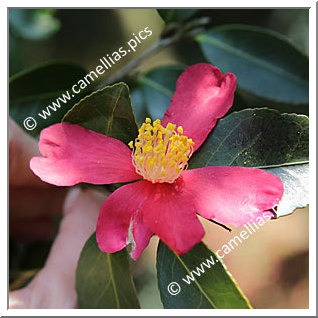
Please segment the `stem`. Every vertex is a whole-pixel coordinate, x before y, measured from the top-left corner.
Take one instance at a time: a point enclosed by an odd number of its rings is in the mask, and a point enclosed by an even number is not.
[[[184,30],[179,30],[174,34],[170,37],[166,38],[162,38],[160,39],[155,43],[147,50],[142,53],[138,58],[134,59],[128,63],[128,64],[106,80],[101,83],[97,88],[100,89],[115,82],[117,82],[123,78],[150,56],[155,54],[162,49],[167,47],[176,42],[182,37],[183,31]]]
[[[173,23],[168,24],[161,34],[161,38],[151,46],[138,57],[130,62],[116,73],[98,85],[97,89],[100,89],[106,86],[119,81],[125,77],[145,60],[150,56],[155,54],[162,49],[167,47],[181,40],[184,36],[192,38],[204,31],[204,27],[208,25],[210,21],[210,19],[206,17],[202,17],[193,20],[183,25],[178,24],[173,22]]]

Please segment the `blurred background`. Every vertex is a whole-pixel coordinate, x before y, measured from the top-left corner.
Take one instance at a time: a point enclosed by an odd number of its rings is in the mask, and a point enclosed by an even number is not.
[[[9,9],[9,72],[11,76],[31,67],[53,60],[64,60],[78,63],[87,70],[95,69],[99,62],[99,58],[116,50],[132,38],[132,34],[148,26],[153,33],[137,50],[118,62],[105,76],[111,76],[128,63],[139,56],[158,40],[165,24],[155,9],[111,9],[107,10],[51,9],[22,10],[18,9]],[[308,208],[295,211],[292,215],[268,222],[250,238],[224,258],[225,263],[238,284],[249,299],[254,308],[308,308]],[[287,37],[303,54],[308,56],[308,10],[294,9],[215,9],[213,10],[199,10],[195,13],[196,17],[208,17],[210,26],[229,24],[241,24],[257,26],[273,30]],[[10,241],[10,290],[24,286],[43,265],[49,250],[51,242],[26,242],[15,239]],[[157,239],[153,237],[150,248],[146,249],[141,258],[133,265],[133,269],[136,285],[140,298],[142,308],[162,308],[155,278],[155,258]],[[197,44],[190,39],[185,39],[177,44],[163,49],[156,54],[143,61],[137,68],[142,72],[163,65],[189,65],[204,61],[201,51],[196,48]],[[241,230],[236,228],[230,233],[215,224],[203,220],[206,232],[204,242],[215,251]],[[137,96],[133,95],[133,105],[138,103]]]
[[[131,54],[123,61],[119,61],[111,71],[114,72],[125,65],[129,59],[133,59],[139,55],[158,39],[165,23],[154,9],[93,9],[89,10],[73,9],[56,10],[52,9],[22,10],[12,8],[9,12],[10,33],[10,75],[43,62],[54,60],[67,60],[78,62],[87,69],[95,68],[100,57],[112,52],[129,40],[133,34],[147,26],[154,32],[136,52]],[[210,26],[229,24],[243,24],[259,26],[274,30],[288,37],[291,42],[304,53],[308,55],[308,28],[309,10],[303,9],[221,9],[208,10],[198,11],[195,16],[210,17]],[[158,65],[175,64],[197,62],[200,57],[199,50],[186,50],[190,45],[189,41],[184,41],[179,46],[165,49],[142,65],[143,69],[153,68]]]

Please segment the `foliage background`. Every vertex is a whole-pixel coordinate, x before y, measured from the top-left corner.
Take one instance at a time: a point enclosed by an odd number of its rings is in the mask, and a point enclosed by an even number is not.
[[[149,26],[153,33],[137,50],[118,62],[107,75],[113,74],[150,47],[159,37],[164,27],[164,22],[154,9],[78,10],[74,9],[60,10],[14,10],[10,9],[10,76],[40,63],[55,60],[66,60],[77,62],[88,70],[94,70],[100,57],[115,50],[127,42],[132,37],[132,33]],[[308,209],[306,208],[266,225],[248,240],[234,250],[224,260],[227,266],[241,288],[255,308],[308,308]],[[262,27],[276,31],[288,37],[298,49],[308,56],[308,10],[295,9],[262,9],[252,10],[236,9],[226,10],[201,10],[196,13],[196,17],[205,16],[211,17],[210,26],[229,24],[242,24]],[[10,289],[22,287],[43,264],[51,243],[27,243],[12,240],[10,247]],[[155,280],[155,256],[157,239],[152,239],[150,248],[146,249],[140,260],[132,265],[137,289],[142,308],[162,308]],[[204,61],[196,43],[186,40],[179,44],[166,48],[143,62],[137,69],[143,72],[162,65],[188,65]],[[202,219],[206,233],[204,242],[214,251],[240,231],[240,229],[234,229],[230,234],[217,226]],[[133,103],[138,104],[134,96]],[[250,107],[256,106],[251,102]]]

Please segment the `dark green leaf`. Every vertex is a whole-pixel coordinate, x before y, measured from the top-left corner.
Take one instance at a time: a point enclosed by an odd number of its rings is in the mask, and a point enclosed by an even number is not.
[[[60,108],[56,107],[56,111],[46,109],[48,105],[52,105],[58,97],[62,97],[62,95],[82,78],[86,75],[86,71],[81,67],[73,63],[61,62],[45,63],[38,67],[27,70],[15,75],[10,79],[9,86],[10,116],[19,124],[23,127],[23,122],[26,117],[33,117],[37,122],[37,126],[34,130],[30,131],[35,136],[44,128],[60,121],[68,109],[83,96],[84,91],[73,97],[70,91],[69,99],[65,98],[66,103],[60,102]],[[39,116],[39,113],[43,114],[42,110],[49,111],[51,115],[45,119]]]
[[[280,217],[291,213],[297,208],[303,207],[307,205],[309,201],[308,194],[308,167],[307,163],[309,159],[309,122],[308,117],[302,115],[288,114],[281,114],[277,111],[264,108],[262,109],[248,109],[233,113],[218,121],[218,123],[203,145],[197,151],[190,160],[190,168],[196,168],[206,166],[235,166],[258,167],[268,168],[266,170],[280,177],[284,184],[284,195],[277,209],[277,216]]]
[[[190,160],[190,168],[196,168],[206,166],[231,166],[264,167],[279,166],[289,164],[297,164],[309,161],[309,118],[303,115],[287,114],[281,114],[277,111],[264,108],[260,109],[248,109],[230,114],[224,118],[219,120],[216,126],[203,144],[193,156]]]
[[[159,288],[163,304],[165,308],[184,309],[202,309],[206,308],[223,309],[246,309],[251,308],[249,303],[215,254],[211,251],[201,242],[184,255],[179,256],[168,248],[164,243],[160,242],[158,247],[157,262],[157,272]],[[169,291],[173,292],[178,290],[178,284],[181,291],[177,294],[173,295],[167,290],[170,285]],[[196,271],[199,275],[197,275],[192,271]]]
[[[40,40],[48,38],[59,30],[60,26],[60,21],[55,18],[54,17],[55,10],[51,9],[9,9],[9,20],[10,26],[13,30],[15,32],[25,39],[36,40]]]
[[[306,207],[309,203],[309,164],[302,164],[298,165],[284,166],[280,167],[267,169],[265,170],[276,175],[283,181],[284,185],[284,192],[283,197],[279,204],[277,208],[277,217],[281,217],[292,213],[295,209],[300,208]]]
[[[250,92],[246,91],[240,87],[235,91],[235,97],[233,105],[230,112],[250,108],[261,108],[265,105],[269,104],[269,100],[255,95]],[[277,109],[282,113],[287,112],[285,113],[291,112],[299,114],[304,114],[309,115],[309,103],[295,105],[295,104],[281,102],[273,100],[270,100],[270,105],[271,109]]]
[[[187,20],[195,14],[198,10],[199,9],[157,9],[158,12],[161,17],[164,21],[165,23],[174,22],[182,22]]]
[[[67,113],[63,119],[63,121],[68,123],[77,124],[100,133],[120,140],[127,144],[130,141],[136,139],[138,132],[138,128],[132,108],[131,103],[128,86],[123,83],[119,83],[112,86],[109,86],[95,92],[88,96],[87,96],[78,103]]]
[[[82,67],[74,63],[68,62],[52,62],[48,63],[45,63],[37,67],[26,70],[11,77],[9,82],[10,86],[9,96],[10,100],[15,100],[33,96],[36,95],[52,94],[63,91],[68,88],[69,88],[87,73]]]
[[[270,100],[290,104],[290,111],[296,111],[297,109],[294,104],[304,104],[308,103],[308,75],[309,69],[308,58],[297,50],[293,45],[282,36],[277,33],[261,28],[243,25],[227,25],[214,28],[197,38],[207,59],[215,65],[221,68],[223,72],[229,72],[234,73],[237,77],[239,87],[257,96]]]
[[[78,264],[76,275],[76,286],[79,308],[109,309],[113,308],[115,309],[140,308],[131,274],[127,252],[124,250],[111,254],[101,252],[97,244],[94,233],[87,241],[82,251]]]
[[[186,38],[174,44],[174,45],[173,49],[179,64],[190,65],[192,65],[198,63],[208,63],[207,60],[204,55],[198,42],[191,38]]]
[[[287,36],[295,45],[301,51],[308,56],[309,52],[309,8],[296,10],[292,9],[283,9],[279,9],[271,10],[271,13],[269,21],[269,25],[277,31]]]
[[[199,17],[203,16],[211,18],[210,25],[213,26],[218,26],[232,24],[241,24],[248,25],[263,26],[268,24],[268,20],[272,11],[277,11],[275,10],[254,8],[256,9],[239,9],[235,8],[231,9],[227,8],[217,8],[213,9],[202,9],[195,15]],[[289,11],[298,11],[292,9]]]
[[[185,67],[181,66],[169,66],[155,69],[146,74],[139,79],[139,84],[140,88],[147,111],[152,118],[153,119],[161,119],[168,108],[175,89],[176,82]]]

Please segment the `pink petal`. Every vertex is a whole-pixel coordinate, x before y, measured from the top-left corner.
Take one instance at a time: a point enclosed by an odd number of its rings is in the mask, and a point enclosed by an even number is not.
[[[153,184],[150,190],[149,198],[143,205],[143,218],[145,223],[150,230],[159,236],[159,238],[169,246],[173,250],[179,254],[185,253],[198,243],[199,243],[204,235],[204,230],[196,215],[194,206],[192,203],[192,199],[183,189],[183,183],[178,180],[174,184],[162,183]]]
[[[121,187],[110,195],[104,203],[101,208],[100,214],[98,219],[96,231],[96,236],[99,247],[103,252],[113,253],[124,248],[131,242],[133,246],[132,255],[133,259],[137,259],[148,244],[153,233],[144,225],[141,210],[142,203],[147,199],[148,187],[150,183],[146,181],[140,181],[135,183],[129,184]]]
[[[169,247],[178,253],[181,254],[187,251],[200,241],[204,235],[204,230],[196,215],[194,207],[191,202],[191,198],[182,191],[183,184],[177,181],[173,184],[161,183],[154,184],[144,180],[135,183],[123,186],[114,192],[104,203],[101,210],[97,225],[96,234],[98,245],[102,251],[111,253],[120,250],[128,245],[129,241],[134,241],[136,245],[132,253],[132,258],[137,259],[143,250],[148,244],[149,240],[153,233],[157,234]]]
[[[214,219],[221,223],[230,223],[239,227],[250,221],[254,221],[258,216],[262,216],[264,211],[268,211],[277,206],[283,195],[283,184],[279,177],[260,169],[239,167],[215,167],[214,166],[185,171],[182,176],[185,186],[185,191],[190,192],[198,213],[205,218],[210,219]]]
[[[131,254],[131,255],[134,260],[138,259],[141,254],[145,248],[146,248],[149,243],[149,241],[153,234],[143,222],[143,217],[142,213],[135,213],[135,214],[132,220],[132,233],[133,241],[136,243],[133,243],[133,248]]]
[[[35,157],[31,159],[30,164],[31,170],[44,181],[59,186],[71,186],[81,182],[96,184],[105,184],[121,182],[126,182],[142,178],[135,171],[131,158],[131,152],[129,148],[119,140],[100,134],[77,125],[64,123],[51,126],[43,130],[40,136],[39,147],[41,154],[45,157]]]
[[[176,90],[172,98],[171,103],[163,118],[162,122],[165,126],[169,122],[182,126],[184,130],[184,134],[195,141],[194,151],[202,144],[215,125],[218,119],[224,116],[233,104],[234,94],[236,87],[236,78],[234,74],[229,73],[222,75],[219,69],[209,64],[200,63],[189,67],[182,73],[177,82],[176,86]]]

